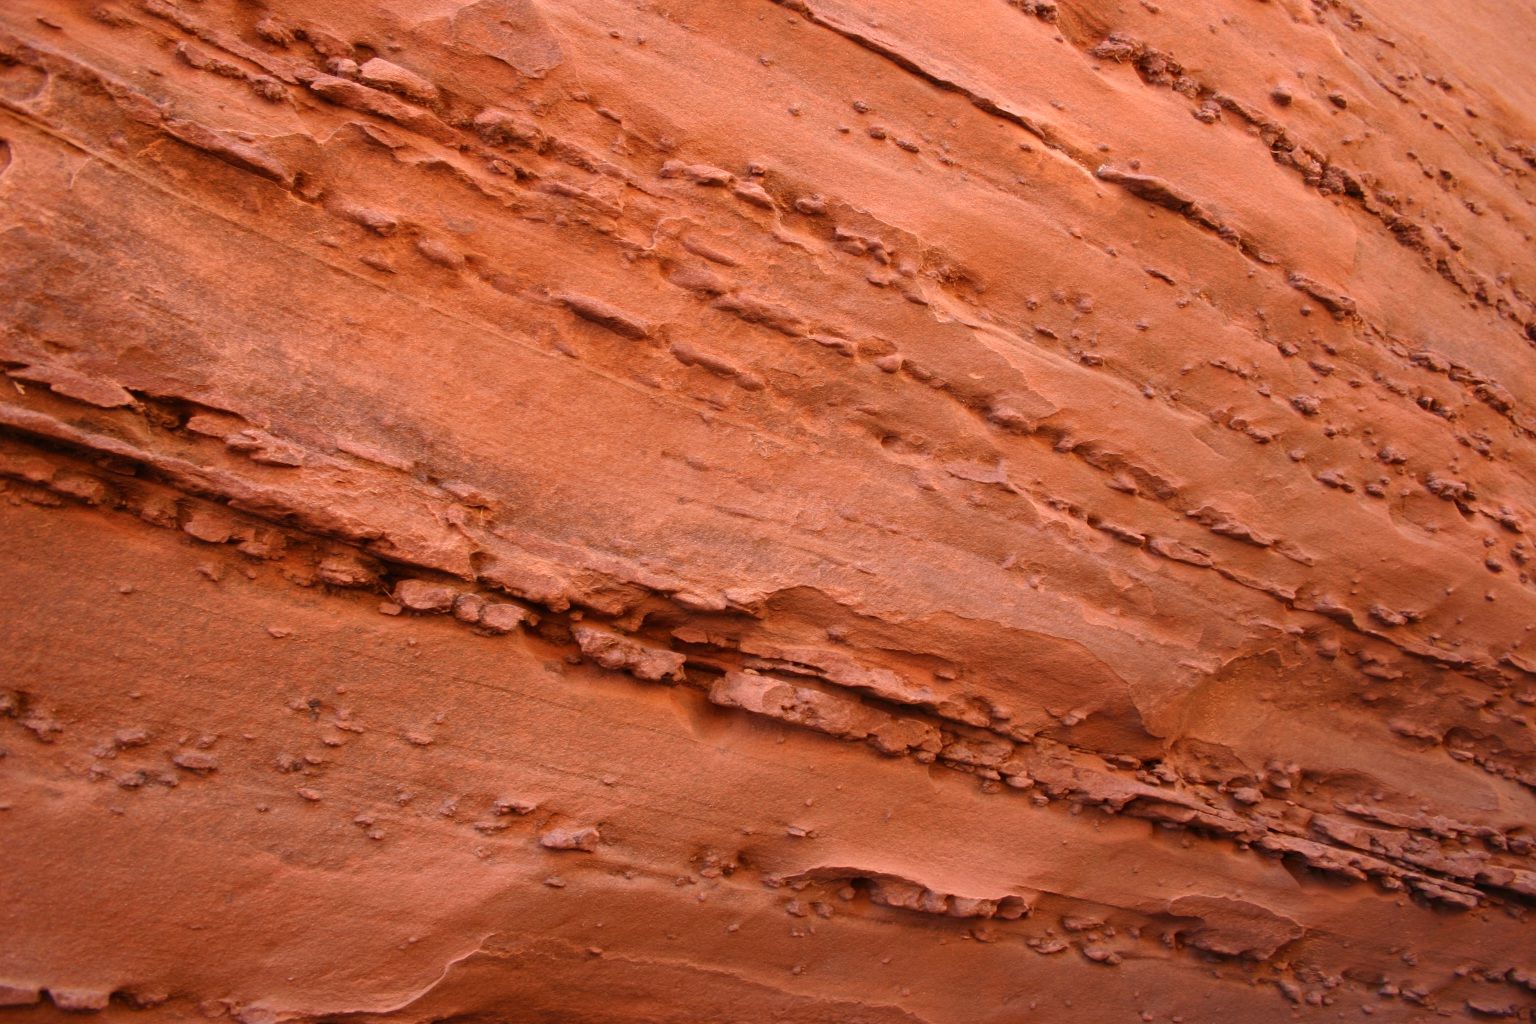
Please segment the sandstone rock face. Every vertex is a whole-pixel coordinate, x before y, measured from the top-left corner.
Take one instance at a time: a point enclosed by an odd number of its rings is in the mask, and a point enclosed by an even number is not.
[[[1367,0],[452,0],[6,0],[0,27],[0,1020],[819,1022],[1213,1021],[1531,1019],[1536,1002],[1536,600],[1530,565],[1536,521],[1536,14],[1519,3]]]

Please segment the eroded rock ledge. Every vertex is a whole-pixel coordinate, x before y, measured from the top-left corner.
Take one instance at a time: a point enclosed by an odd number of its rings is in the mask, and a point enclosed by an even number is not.
[[[6,857],[0,1020],[434,1021],[452,1019],[915,1021],[1522,1018],[1536,1009],[1536,658],[1530,527],[1536,520],[1536,306],[1529,281],[1536,98],[1517,40],[1536,26],[1514,10],[1473,31],[1456,12],[1381,4],[766,0],[754,6],[493,0],[449,5],[17,0],[0,12],[0,498],[5,641],[0,681],[0,835]]]

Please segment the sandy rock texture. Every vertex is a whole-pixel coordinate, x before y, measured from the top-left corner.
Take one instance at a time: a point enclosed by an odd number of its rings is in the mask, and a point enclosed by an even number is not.
[[[1506,0],[5,0],[0,23],[0,1022],[859,1022],[891,1024],[1524,1019],[1536,1013],[1536,245],[1536,12]]]

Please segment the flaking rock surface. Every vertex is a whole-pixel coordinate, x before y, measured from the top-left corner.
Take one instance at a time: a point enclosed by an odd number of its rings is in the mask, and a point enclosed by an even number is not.
[[[1531,1019],[1536,1001],[1536,279],[1536,13],[1509,0],[5,0],[0,23],[0,1022],[821,1022],[1210,1021]]]

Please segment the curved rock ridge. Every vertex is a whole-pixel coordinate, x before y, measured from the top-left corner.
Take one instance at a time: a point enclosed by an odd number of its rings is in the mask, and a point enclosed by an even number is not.
[[[70,1019],[399,1024],[476,1020],[902,1022],[1536,1019],[1536,550],[1536,76],[1536,15],[1513,4],[1344,0],[674,0],[376,0],[12,0],[0,9],[0,774],[0,1024]]]

